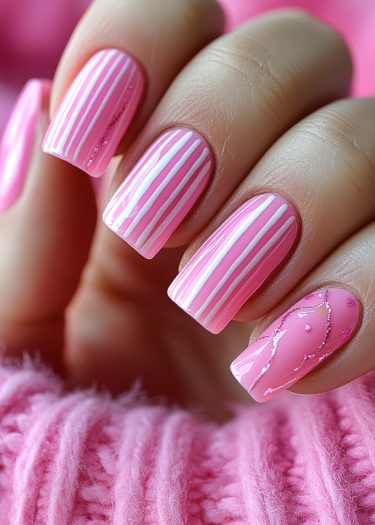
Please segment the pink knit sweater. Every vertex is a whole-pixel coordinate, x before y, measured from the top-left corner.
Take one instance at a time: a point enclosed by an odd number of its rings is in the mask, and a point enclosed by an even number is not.
[[[207,423],[187,411],[169,409],[138,401],[135,393],[116,400],[101,397],[91,390],[64,394],[62,382],[48,372],[35,369],[29,361],[21,367],[3,366],[0,370],[0,525],[105,525],[194,525],[217,524],[246,525],[369,525],[375,522],[375,375],[371,374],[331,393],[313,396],[303,396],[287,393],[267,405],[239,408],[236,417],[223,426]]]

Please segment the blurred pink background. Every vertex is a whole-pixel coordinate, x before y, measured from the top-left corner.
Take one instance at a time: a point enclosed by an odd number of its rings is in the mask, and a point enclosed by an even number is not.
[[[0,0],[0,134],[4,126],[17,93],[29,77],[52,77],[60,55],[75,25],[89,3],[89,0]],[[227,10],[227,25],[228,29],[238,24],[244,20],[261,12],[280,7],[299,7],[309,11],[339,30],[345,37],[351,49],[355,65],[353,88],[353,95],[375,95],[375,0],[296,0],[292,1],[278,0],[220,0]]]

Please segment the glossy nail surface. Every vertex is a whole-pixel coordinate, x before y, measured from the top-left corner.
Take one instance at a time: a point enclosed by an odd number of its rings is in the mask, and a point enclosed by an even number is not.
[[[152,258],[162,247],[190,210],[206,186],[213,169],[213,159],[207,143],[201,135],[187,128],[175,128],[168,131],[159,137],[140,160],[112,198],[103,215],[103,220],[107,226],[146,258]]]
[[[50,91],[51,83],[49,80],[44,80],[32,79],[25,85],[18,98],[2,138],[0,146],[0,211],[4,211],[13,205],[17,200],[22,192],[25,182],[30,161],[32,156],[38,123],[44,103],[47,103]]]
[[[143,92],[144,84],[143,74],[138,64],[131,56],[124,52],[116,49],[104,49],[92,56],[75,79],[54,116],[45,137],[43,148],[45,152],[63,159],[95,177],[101,176],[105,170],[114,154],[135,113]]]
[[[357,298],[345,289],[333,287],[327,287],[308,294],[268,327],[266,331],[247,348],[231,365],[231,370],[234,376],[255,400],[259,402],[266,401],[295,383],[321,362],[345,344],[355,331],[359,323],[361,309]]]
[[[298,230],[296,214],[294,208],[281,196],[270,194],[261,194],[246,202],[227,219],[200,248],[169,287],[168,296],[208,330],[214,333],[220,332],[229,322],[242,306],[263,283],[288,254],[293,246]]]

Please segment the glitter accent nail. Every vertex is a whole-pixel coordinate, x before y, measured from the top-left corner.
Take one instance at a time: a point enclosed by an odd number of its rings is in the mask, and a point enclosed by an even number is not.
[[[359,323],[360,317],[360,307],[357,299],[345,289],[333,287],[327,287],[306,296],[277,320],[232,363],[231,370],[238,381],[251,395],[256,401],[264,401],[272,397],[281,391],[291,386],[334,352],[340,348],[355,331]],[[302,319],[301,313],[305,314]]]

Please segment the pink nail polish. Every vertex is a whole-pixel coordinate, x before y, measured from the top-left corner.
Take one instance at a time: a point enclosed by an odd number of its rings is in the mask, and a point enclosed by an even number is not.
[[[201,247],[168,288],[168,296],[210,332],[219,333],[229,322],[242,306],[254,293],[285,258],[293,246],[298,230],[296,213],[292,206],[280,196],[271,194],[261,194],[246,202],[225,221]]]
[[[43,148],[45,152],[58,157],[76,166],[94,177],[98,177],[102,175],[114,154],[125,132],[129,126],[142,96],[144,85],[143,73],[135,60],[128,54],[117,49],[104,49],[92,56],[75,79],[54,116],[45,138]]]
[[[261,402],[268,400],[295,383],[326,358],[345,344],[355,331],[359,323],[361,310],[358,300],[345,289],[327,286],[307,295],[268,327],[266,331],[234,360],[231,366],[231,370],[234,376],[256,401]]]
[[[213,158],[208,144],[200,134],[187,128],[173,128],[161,135],[146,152],[114,195],[104,212],[103,219],[107,226],[146,258],[154,257],[190,210],[206,186],[213,169]]]
[[[48,100],[50,92],[51,82],[48,80],[31,79],[25,86],[21,92],[17,100],[3,136],[0,146],[0,211],[4,211],[14,204],[22,193],[32,155],[39,120],[43,106]]]

